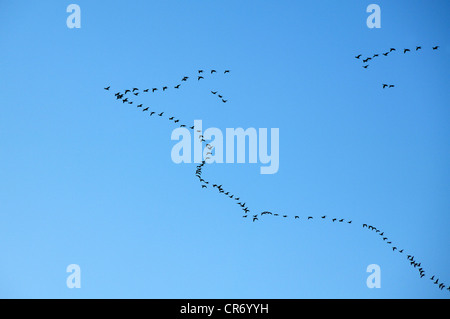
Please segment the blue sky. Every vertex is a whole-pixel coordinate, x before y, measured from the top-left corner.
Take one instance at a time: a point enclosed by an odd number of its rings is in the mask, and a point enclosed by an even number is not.
[[[378,236],[358,226],[367,222],[385,231],[393,241],[420,260],[428,275],[435,274],[444,282],[450,284],[449,241],[450,172],[449,89],[450,50],[448,14],[450,7],[447,1],[196,1],[1,1],[0,6],[1,115],[0,127],[0,298],[448,298],[450,293],[437,289],[428,278],[421,279],[402,254],[394,253]],[[170,157],[173,125],[118,102],[102,88],[109,85],[114,92],[132,87],[160,87],[177,83],[182,76],[213,68],[218,70],[231,69],[229,76],[188,82],[182,90],[138,99],[177,116],[192,126],[195,119],[202,119],[204,128],[280,128],[280,170],[274,175],[259,175],[260,164],[217,164],[204,168],[208,180],[222,184],[245,200],[252,212],[268,210],[302,217],[301,221],[265,217],[256,223],[244,219],[234,202],[211,189],[203,190],[194,175],[196,164],[174,164]],[[401,50],[421,45],[422,51],[376,58],[366,71],[353,56],[379,54],[393,47]],[[372,2],[381,6],[382,29],[368,29],[366,7]],[[82,289],[66,288],[66,266],[80,264]],[[366,287],[367,265],[378,264],[381,268],[381,289],[370,289]],[[81,7],[81,29],[68,29],[66,7],[73,2]],[[354,220],[352,225],[305,220],[306,216],[324,215]],[[223,105],[209,91],[223,91],[230,101]],[[381,83],[395,83],[395,88],[382,90]],[[430,50],[433,45],[441,45],[438,51]]]

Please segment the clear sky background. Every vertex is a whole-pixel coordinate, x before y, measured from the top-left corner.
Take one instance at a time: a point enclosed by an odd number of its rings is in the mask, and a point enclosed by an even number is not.
[[[395,253],[375,234],[359,227],[366,222],[383,230],[400,247],[420,260],[428,275],[434,274],[450,285],[450,186],[450,116],[449,1],[431,1],[237,1],[5,1],[0,1],[0,298],[37,298],[449,298],[450,292],[440,290],[427,278],[421,279],[402,254]],[[276,175],[260,175],[259,164],[216,164],[203,169],[206,179],[222,184],[243,199],[254,213],[266,210],[301,216],[301,220],[266,218],[254,223],[243,218],[237,204],[211,189],[203,190],[194,174],[196,164],[174,164],[170,159],[172,126],[167,119],[151,118],[133,105],[119,103],[102,88],[109,85],[114,92],[135,86],[140,88],[176,85],[183,76],[210,69],[231,69],[230,75],[186,83],[182,90],[135,99],[179,117],[192,126],[194,119],[202,119],[204,128],[280,128],[280,169]],[[81,289],[66,288],[66,266],[73,263],[81,266]],[[366,8],[372,2],[381,6],[382,29],[368,29]],[[68,29],[66,8],[71,2],[81,6],[81,29]],[[366,285],[368,264],[381,266],[381,289],[369,289]],[[366,71],[354,56],[386,52],[391,46],[399,50],[387,58],[377,57]],[[353,225],[304,220],[310,215],[353,219]],[[209,90],[222,91],[230,101],[223,105]],[[424,50],[403,55],[400,50],[421,45]],[[396,84],[394,89],[381,89],[381,83]],[[431,51],[433,45],[441,45],[439,51]]]

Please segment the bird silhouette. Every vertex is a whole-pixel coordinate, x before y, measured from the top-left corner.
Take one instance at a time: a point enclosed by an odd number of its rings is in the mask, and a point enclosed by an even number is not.
[[[404,49],[404,55],[406,52],[410,52],[410,49]]]
[[[439,46],[435,46],[431,48],[434,50],[438,50]]]
[[[110,86],[107,87],[103,89],[108,90],[110,89]]]
[[[363,55],[360,54],[354,57],[357,59],[361,59],[359,58]]]
[[[229,73],[230,73],[230,70],[226,70],[225,69],[224,74]]]
[[[157,88],[153,88],[152,91],[153,92],[157,91],[158,89]]]
[[[202,76],[198,76],[198,80],[203,79],[205,78]]]
[[[180,84],[177,85],[173,87],[176,89],[179,89],[180,88]]]
[[[416,51],[420,50],[421,49],[423,48],[420,46],[416,46]]]
[[[362,67],[367,69],[369,65],[365,65]]]

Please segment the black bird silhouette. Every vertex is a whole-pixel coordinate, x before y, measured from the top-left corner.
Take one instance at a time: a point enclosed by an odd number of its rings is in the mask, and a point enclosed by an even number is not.
[[[160,116],[161,116],[165,113],[163,112],[162,112],[157,115]]]
[[[366,63],[370,60],[372,59],[369,57],[364,60],[362,61],[365,63]]]
[[[153,88],[152,91],[153,92],[157,91],[158,89],[157,88]]]
[[[421,49],[423,48],[420,46],[416,46],[416,51],[420,50]]]
[[[357,58],[355,59],[359,59],[362,55],[360,54],[354,57]]]
[[[224,73],[225,74],[230,72],[230,70],[225,70]]]
[[[384,56],[388,56],[389,52],[385,52],[387,53],[383,53]]]
[[[137,107],[142,107],[143,105],[144,104],[141,104],[137,105]]]
[[[142,110],[144,111],[148,111],[149,109],[149,107],[147,107]]]
[[[312,216],[308,216],[309,217],[306,219],[310,220],[308,219],[313,219],[313,217]]]
[[[396,51],[396,49],[394,48],[390,48],[390,51],[388,52]]]
[[[108,90],[110,89],[110,86],[107,87],[103,89]]]
[[[167,88],[167,86],[165,86],[161,89],[163,89],[164,92]]]
[[[182,81],[187,81],[188,78],[190,78],[186,76],[182,78]]]
[[[179,89],[180,85],[179,83],[178,85],[174,86],[175,89]]]
[[[391,88],[395,87],[395,85],[389,85],[389,88]]]
[[[226,100],[222,99],[222,102],[225,103],[229,100]]]
[[[135,96],[138,96],[139,94],[139,92],[134,93]]]
[[[173,120],[174,118],[175,117],[170,117],[169,120]]]
[[[156,113],[152,111],[151,113],[150,111],[150,116],[151,116]]]
[[[320,218],[324,219],[326,218],[326,215],[325,215]]]
[[[224,97],[222,95],[218,95],[219,99],[220,98]]]
[[[127,92],[132,92],[128,89],[126,89],[124,93],[125,94],[129,93]]]
[[[256,219],[257,220],[259,219],[257,217],[253,217],[253,223]]]
[[[404,55],[406,52],[410,52],[410,49],[404,49]]]
[[[433,50],[437,50],[439,47],[440,46],[436,46],[432,47]]]
[[[383,88],[383,89],[389,86],[387,85],[389,84],[382,84]]]
[[[150,90],[148,89],[144,89],[143,92],[148,92]]]
[[[202,76],[198,76],[198,80],[203,79],[205,78]]]
[[[373,57],[374,59],[374,57],[378,57],[379,55],[378,54],[374,54]]]
[[[134,88],[133,87],[132,92],[136,92],[134,91],[139,90],[138,88]]]
[[[366,70],[369,65],[365,65],[365,66],[362,67],[365,68],[366,68]]]
[[[203,73],[203,70],[198,70],[199,75],[201,73]]]
[[[293,217],[296,219],[297,219],[300,217],[298,216]]]
[[[217,92],[218,91],[213,92],[215,91],[211,91],[212,94],[216,94]]]
[[[211,74],[215,73],[217,71],[215,70],[211,70]]]

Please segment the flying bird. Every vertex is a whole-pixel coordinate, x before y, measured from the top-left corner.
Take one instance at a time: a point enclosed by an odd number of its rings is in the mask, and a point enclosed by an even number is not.
[[[107,87],[103,89],[108,90],[110,89],[110,86]]]
[[[368,69],[366,68],[370,65],[364,65],[363,68]]]
[[[363,55],[360,54],[354,57],[357,59],[361,59],[359,58]]]
[[[198,76],[198,80],[203,79],[205,78],[202,76]]]
[[[142,110],[144,111],[148,111],[149,109],[149,107],[147,107]]]
[[[437,50],[439,47],[440,46],[436,46],[432,47],[433,50]]]
[[[173,87],[176,89],[179,89],[180,88],[180,84],[177,85]]]
[[[215,70],[211,70],[211,74],[215,73],[217,71]]]
[[[224,74],[229,73],[230,73],[230,70],[226,70],[225,69]]]
[[[421,49],[423,48],[420,46],[416,46],[416,51],[420,50]]]
[[[153,88],[152,91],[153,92],[157,91],[158,89],[157,88]]]
[[[404,55],[406,52],[410,52],[410,49],[404,49]]]

